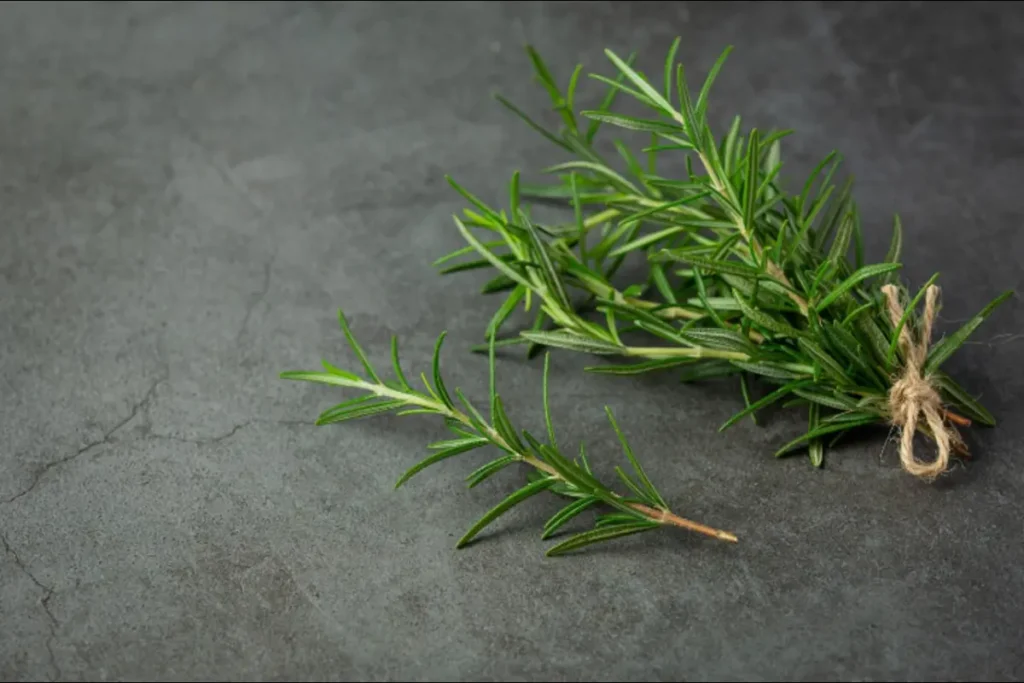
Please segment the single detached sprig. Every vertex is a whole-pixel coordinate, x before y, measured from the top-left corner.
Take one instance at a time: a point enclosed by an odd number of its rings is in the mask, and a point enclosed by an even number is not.
[[[440,354],[445,334],[440,334],[434,347],[431,377],[419,374],[424,390],[417,390],[406,378],[399,360],[397,337],[392,337],[391,352],[394,377],[386,381],[374,367],[353,335],[343,313],[339,312],[339,322],[349,345],[362,364],[365,376],[342,370],[323,360],[324,371],[289,371],[280,376],[285,379],[322,383],[362,391],[363,395],[341,403],[321,413],[316,424],[325,425],[391,412],[400,415],[426,414],[441,417],[454,437],[429,444],[430,454],[399,477],[396,488],[431,465],[490,446],[497,448],[501,455],[475,468],[466,479],[471,488],[514,464],[526,464],[531,468],[527,483],[489,510],[457,542],[459,549],[472,541],[481,531],[513,507],[546,490],[572,500],[548,520],[543,529],[542,539],[550,538],[586,510],[599,505],[612,509],[596,517],[594,528],[577,533],[550,548],[546,555],[555,556],[593,544],[663,527],[677,527],[734,543],[736,536],[674,515],[642,468],[609,409],[607,415],[632,468],[633,476],[618,466],[615,471],[628,493],[619,494],[600,481],[591,468],[582,443],[577,457],[567,457],[557,444],[548,399],[548,355],[544,359],[543,401],[547,438],[545,442],[524,429],[517,433],[503,406],[495,381],[494,336],[489,342],[490,421],[457,388],[449,393],[440,370]]]
[[[545,170],[558,179],[553,185],[521,186],[518,171],[511,178],[508,210],[491,207],[450,177],[448,182],[472,204],[454,221],[468,245],[437,260],[443,274],[489,267],[497,271],[482,292],[506,296],[485,329],[488,337],[498,333],[518,308],[535,313],[532,326],[500,344],[528,343],[530,356],[545,347],[630,359],[629,363],[597,365],[590,371],[624,375],[671,369],[688,381],[727,376],[737,378],[746,406],[721,426],[723,430],[775,403],[807,409],[808,429],[777,450],[777,456],[805,447],[814,466],[822,463],[826,437],[834,441],[855,428],[886,423],[906,427],[900,456],[906,470],[930,480],[946,469],[950,450],[968,454],[953,425],[995,424],[993,416],[940,368],[1011,292],[1004,292],[961,328],[932,346],[930,338],[938,297],[935,274],[913,297],[897,280],[903,244],[901,221],[895,217],[890,248],[883,262],[864,261],[861,215],[852,195],[852,178],[840,190],[831,182],[841,158],[833,151],[816,167],[795,195],[781,187],[781,141],[793,131],[742,133],[739,116],[720,140],[714,138],[707,116],[709,94],[731,48],[720,56],[694,99],[676,55],[680,42],[675,40],[666,59],[662,82],[655,83],[608,49],[605,53],[618,72],[615,78],[591,75],[609,88],[600,107],[577,114],[575,100],[582,64],[575,68],[563,92],[537,52],[527,47],[536,74],[564,125],[553,133],[503,98],[499,100],[572,158]],[[624,168],[617,170],[593,143],[603,125],[647,135],[646,164],[619,139],[612,140]],[[574,220],[565,225],[543,225],[531,219],[524,197],[560,202],[572,210]],[[648,270],[643,280],[616,287],[614,278],[629,255],[643,256]],[[939,443],[939,457],[928,464],[913,455],[913,433],[920,431]],[[644,118],[611,111],[620,94],[629,97],[652,113]],[[666,157],[678,160],[686,175],[676,179],[658,171]],[[772,390],[756,400],[749,382],[756,377]],[[649,340],[638,345],[623,342],[626,332],[638,332]],[[925,298],[929,306],[922,317],[916,309]]]

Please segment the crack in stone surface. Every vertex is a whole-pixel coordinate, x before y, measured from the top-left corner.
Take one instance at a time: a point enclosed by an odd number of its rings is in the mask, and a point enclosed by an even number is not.
[[[244,428],[257,424],[270,424],[292,426],[311,426],[311,422],[299,420],[273,420],[254,418],[243,422],[234,426],[224,433],[216,436],[208,437],[192,438],[169,434],[150,432],[140,440],[150,439],[169,440],[199,445],[208,445],[222,442],[234,436]]]
[[[264,273],[263,282],[261,288],[251,300],[247,306],[243,320],[235,339],[236,343],[240,340],[247,331],[253,311],[265,298],[269,290],[271,282],[271,272],[274,259],[272,256],[264,265]]]
[[[108,444],[116,433],[135,418],[149,402],[155,389],[164,379],[160,379],[154,385],[143,400],[136,405],[130,415],[121,421],[100,439],[86,445],[69,455],[46,465],[40,469],[29,486],[22,491],[7,499],[2,504],[11,504],[34,490],[47,472],[61,465],[74,460],[81,455],[101,446]],[[226,432],[217,436],[202,438],[191,438],[170,434],[156,433],[149,430],[142,436],[127,443],[151,440],[168,440],[199,445],[209,445],[224,441],[234,436],[241,430],[254,424],[270,424],[290,426],[312,426],[312,422],[300,420],[272,420],[255,418],[233,426]]]
[[[40,605],[48,618],[49,635],[45,644],[54,675],[53,680],[61,680],[62,674],[53,649],[53,643],[57,635],[56,631],[59,625],[49,606],[49,602],[54,594],[54,589],[45,585],[34,576],[21,559],[17,552],[13,549],[5,535],[0,534],[0,542],[2,542],[4,551],[12,557],[15,564],[44,594],[40,601]]]
[[[47,473],[53,469],[67,463],[92,450],[109,443],[116,433],[128,424],[145,409],[147,409],[159,385],[166,380],[166,373],[157,378],[141,400],[134,405],[127,417],[121,420],[110,429],[99,439],[88,443],[69,455],[49,463],[40,468],[36,473],[31,483],[25,489],[4,501],[4,505],[12,503],[33,491]]]
[[[50,601],[55,593],[54,589],[44,584],[29,570],[4,534],[0,533],[0,540],[4,551],[11,556],[15,564],[26,577],[44,593],[39,603],[47,617],[49,633],[45,644],[53,673],[52,680],[59,681],[64,677],[57,661],[53,646],[56,639],[59,623],[49,606]],[[109,442],[118,431],[122,429],[147,408],[154,395],[157,388],[166,378],[162,375],[152,385],[142,400],[135,404],[129,415],[105,433],[102,439],[90,443],[68,456],[41,468],[31,484],[25,490],[4,502],[11,503],[32,491],[48,471],[64,463],[70,462],[79,456]],[[196,439],[149,432],[134,441],[143,441],[153,439],[164,439],[201,445],[210,445],[230,439],[242,430],[255,424],[269,424],[289,426],[310,426],[310,422],[304,420],[255,418],[238,424],[222,434],[213,437]]]

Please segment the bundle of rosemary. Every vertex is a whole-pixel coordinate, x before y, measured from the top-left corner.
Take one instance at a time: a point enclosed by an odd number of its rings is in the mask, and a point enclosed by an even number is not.
[[[900,459],[905,470],[929,481],[946,471],[954,454],[968,455],[955,425],[995,424],[994,417],[940,367],[1012,292],[1004,292],[958,330],[932,345],[932,328],[938,308],[937,274],[912,295],[898,280],[903,232],[897,215],[889,251],[882,263],[865,262],[861,222],[850,179],[839,190],[832,180],[842,159],[831,152],[806,179],[798,195],[781,188],[781,140],[793,131],[742,132],[739,116],[719,141],[712,132],[706,114],[711,88],[732,48],[722,52],[694,99],[677,58],[678,38],[667,54],[662,81],[656,84],[611,51],[605,53],[618,72],[614,78],[593,74],[608,90],[598,108],[576,113],[575,96],[583,65],[576,65],[563,92],[536,50],[527,48],[535,73],[563,124],[556,134],[503,98],[498,100],[572,158],[547,169],[557,182],[539,186],[520,185],[518,171],[511,176],[508,209],[491,207],[449,177],[450,184],[472,205],[453,219],[468,245],[437,260],[443,275],[485,268],[495,271],[482,293],[504,297],[484,331],[491,372],[490,423],[457,391],[460,409],[444,387],[435,350],[432,384],[422,375],[426,393],[415,391],[403,377],[394,342],[395,380],[380,380],[341,318],[347,339],[363,361],[366,378],[326,365],[326,372],[284,373],[286,378],[322,382],[358,389],[366,394],[322,413],[318,425],[395,410],[403,414],[429,413],[442,416],[457,438],[431,445],[435,452],[400,480],[446,458],[491,444],[505,454],[469,475],[472,486],[517,461],[533,466],[530,482],[486,514],[462,539],[460,546],[506,510],[540,491],[550,490],[574,499],[545,525],[545,538],[590,506],[603,502],[615,511],[598,517],[595,526],[556,546],[553,553],[666,525],[683,527],[730,541],[735,536],[675,516],[645,475],[609,412],[635,475],[616,469],[627,494],[617,494],[595,477],[582,450],[571,460],[556,444],[547,403],[547,354],[544,367],[544,401],[548,443],[513,429],[494,387],[494,348],[524,343],[530,357],[542,349],[562,349],[623,360],[589,366],[589,371],[622,375],[672,370],[684,381],[729,377],[738,382],[745,405],[721,426],[722,431],[774,404],[805,409],[808,428],[777,449],[776,456],[804,449],[814,466],[821,466],[826,446],[853,430],[879,424],[901,428]],[[624,168],[617,171],[594,142],[602,126],[646,134],[645,164],[619,139],[611,140]],[[537,222],[523,199],[553,201],[570,209],[572,218],[561,225]],[[644,277],[626,285],[615,282],[626,257],[643,257]],[[497,339],[518,309],[534,314],[531,328]],[[934,442],[938,454],[928,461],[915,457],[913,443],[918,432]],[[618,97],[628,96],[650,113],[639,117],[611,111]],[[665,177],[657,169],[666,155],[683,160],[685,178]],[[769,389],[756,398],[755,386]]]

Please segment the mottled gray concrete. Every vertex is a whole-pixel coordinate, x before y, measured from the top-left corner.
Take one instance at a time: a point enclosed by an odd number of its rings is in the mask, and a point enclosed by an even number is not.
[[[483,196],[502,200],[513,168],[530,172],[556,160],[554,150],[489,99],[496,88],[534,112],[546,106],[519,45],[534,42],[564,80],[577,60],[609,74],[602,48],[639,52],[656,69],[674,34],[685,37],[680,57],[701,74],[726,44],[737,45],[713,101],[717,122],[739,110],[761,124],[796,128],[784,149],[796,177],[835,146],[856,175],[872,255],[885,248],[894,210],[905,218],[907,274],[916,285],[938,270],[945,287],[943,330],[973,314],[1000,290],[1022,286],[1024,19],[1020,4],[354,3],[4,3],[0,13],[0,674],[5,680],[232,679],[599,680],[1024,679],[1024,476],[1021,355],[1024,314],[1014,298],[948,366],[1003,422],[995,429],[971,431],[975,463],[943,485],[925,486],[902,474],[883,434],[847,443],[817,472],[801,458],[775,460],[769,453],[798,426],[781,414],[759,428],[745,422],[725,437],[715,430],[741,402],[734,387],[681,387],[668,380],[584,376],[579,357],[554,356],[554,415],[567,442],[585,436],[597,460],[620,457],[601,407],[611,405],[664,493],[684,514],[737,532],[740,545],[719,544],[680,534],[652,534],[558,561],[545,559],[539,529],[558,501],[537,499],[502,520],[473,547],[455,552],[456,538],[519,479],[511,472],[469,492],[463,486],[469,461],[446,463],[396,493],[392,483],[443,430],[427,418],[383,418],[324,429],[309,424],[340,392],[278,380],[281,370],[351,363],[334,315],[340,306],[374,358],[386,361],[389,334],[399,333],[408,369],[425,369],[437,333],[449,330],[444,359],[448,379],[476,397],[487,387],[484,360],[469,354],[495,304],[476,295],[480,277],[439,278],[430,261],[461,243],[449,216],[462,206],[442,177],[449,172]],[[507,355],[498,378],[517,423],[539,427],[540,365]]]

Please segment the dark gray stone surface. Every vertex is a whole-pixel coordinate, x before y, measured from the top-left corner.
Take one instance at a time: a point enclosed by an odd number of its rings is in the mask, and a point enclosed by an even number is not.
[[[428,418],[384,418],[323,429],[309,423],[343,392],[278,380],[281,370],[352,363],[334,316],[343,307],[371,356],[386,362],[389,335],[398,333],[408,369],[426,369],[435,336],[449,330],[443,361],[449,381],[480,397],[487,386],[484,359],[469,354],[495,304],[475,294],[481,277],[439,278],[430,261],[461,243],[450,217],[463,206],[442,178],[448,172],[483,196],[501,201],[512,170],[531,172],[557,159],[553,149],[489,98],[496,88],[533,112],[546,105],[520,46],[530,40],[565,80],[576,61],[609,74],[601,49],[635,50],[655,69],[677,33],[690,71],[701,75],[727,43],[737,47],[714,95],[716,121],[739,111],[761,125],[796,129],[783,149],[797,179],[831,148],[840,148],[857,180],[872,255],[885,250],[893,211],[905,219],[907,277],[916,286],[940,270],[945,304],[940,332],[972,315],[1000,291],[1022,286],[1024,17],[1020,4],[822,3],[291,3],[4,3],[0,12],[0,677],[19,680],[214,679],[612,680],[921,679],[1024,679],[1024,483],[1021,350],[1024,315],[1015,297],[948,366],[1003,422],[995,429],[970,431],[975,463],[939,485],[923,485],[902,473],[884,434],[847,443],[817,472],[802,458],[775,460],[770,452],[799,427],[799,418],[779,414],[759,428],[746,422],[724,437],[715,430],[741,403],[734,386],[682,387],[669,380],[585,376],[580,358],[556,353],[552,365],[554,414],[565,441],[585,440],[601,463],[620,457],[602,406],[612,406],[653,477],[681,513],[737,532],[737,546],[669,532],[647,535],[558,560],[545,559],[539,529],[558,501],[537,499],[500,521],[471,548],[455,551],[456,538],[519,479],[511,472],[469,492],[461,481],[470,462],[451,462],[393,492],[394,481],[443,430]],[[505,354],[498,378],[517,423],[539,428],[540,364]]]

